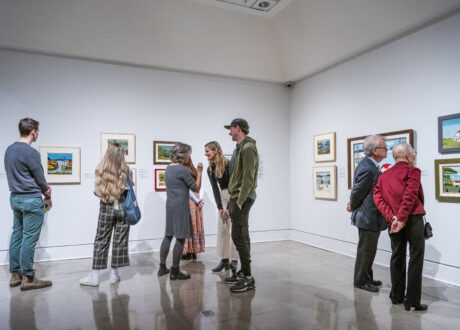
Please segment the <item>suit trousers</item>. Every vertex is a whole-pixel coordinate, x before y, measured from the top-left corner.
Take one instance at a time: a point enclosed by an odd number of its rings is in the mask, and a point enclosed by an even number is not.
[[[243,274],[247,276],[251,276],[251,267],[250,244],[249,227],[248,229],[249,211],[254,203],[254,199],[249,198],[243,203],[241,211],[236,203],[236,199],[230,199],[229,204],[229,208],[230,216],[232,220],[232,238],[240,257],[241,265],[241,270]]]
[[[422,276],[425,244],[424,231],[424,223],[422,215],[410,215],[404,228],[399,232],[394,234],[390,234],[392,253],[390,267],[392,286],[390,297],[401,301],[405,297],[410,304],[419,304],[421,299]],[[410,255],[407,276],[407,290],[405,296],[406,283],[406,262],[407,242],[409,246]]]
[[[378,240],[380,235],[380,231],[376,231],[366,230],[359,228],[359,239],[355,264],[354,275],[354,285],[361,285],[372,284],[373,278],[373,272],[372,267],[375,257],[377,250]]]

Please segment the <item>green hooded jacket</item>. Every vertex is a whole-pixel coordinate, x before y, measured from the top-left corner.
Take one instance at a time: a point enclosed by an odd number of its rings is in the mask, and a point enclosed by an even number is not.
[[[255,140],[248,136],[241,142],[240,147],[235,150],[232,157],[230,179],[228,189],[231,199],[237,199],[237,204],[242,206],[248,197],[254,194],[257,186],[257,180],[259,161],[258,153]]]

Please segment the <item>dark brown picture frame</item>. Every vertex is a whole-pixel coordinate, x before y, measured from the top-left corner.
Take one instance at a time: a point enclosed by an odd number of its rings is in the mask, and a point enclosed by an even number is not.
[[[153,141],[153,147],[154,151],[153,155],[153,164],[158,165],[167,165],[171,163],[170,159],[160,159],[160,154],[159,149],[162,145],[170,147],[173,147],[176,143],[177,142],[169,141]]]
[[[354,141],[364,140],[367,135],[363,136],[351,138],[347,138],[347,158],[348,180],[348,189],[352,188],[353,179],[352,160],[353,162],[352,155],[352,145]],[[409,138],[409,142],[415,150],[414,143],[414,129],[408,129],[404,130],[383,133],[377,134],[382,136],[385,138],[389,138],[400,135],[407,134]]]
[[[460,142],[458,143],[459,147],[444,147],[443,138],[443,122],[449,120],[456,119],[460,120],[460,113],[456,113],[458,114],[455,114],[443,116],[438,117],[438,149],[439,153],[443,154],[460,153]],[[454,141],[451,142],[455,143],[455,138],[454,136]],[[459,133],[460,131],[460,125],[459,127]]]

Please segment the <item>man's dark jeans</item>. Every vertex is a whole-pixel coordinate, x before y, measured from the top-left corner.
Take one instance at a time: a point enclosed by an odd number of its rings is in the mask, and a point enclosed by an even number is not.
[[[243,205],[241,211],[236,203],[236,199],[230,199],[228,207],[230,214],[232,222],[232,238],[239,255],[241,263],[241,270],[243,274],[247,276],[251,276],[251,271],[250,242],[249,230],[248,226],[249,212],[251,208],[254,203],[254,200],[250,198],[247,198]]]

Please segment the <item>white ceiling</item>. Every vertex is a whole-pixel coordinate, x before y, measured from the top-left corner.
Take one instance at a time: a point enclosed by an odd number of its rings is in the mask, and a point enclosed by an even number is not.
[[[442,18],[459,12],[460,0],[282,0],[268,13],[254,10],[215,0],[33,0],[0,0],[0,49],[18,50],[131,65],[274,82],[296,81],[313,74],[428,25]]]

